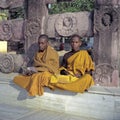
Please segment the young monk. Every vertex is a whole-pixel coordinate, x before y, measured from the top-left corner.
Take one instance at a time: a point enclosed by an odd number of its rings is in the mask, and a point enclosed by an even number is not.
[[[39,50],[36,54],[34,58],[34,66],[33,68],[28,70],[26,74],[27,75],[20,75],[15,77],[14,79],[14,83],[15,83],[19,86],[27,90],[30,96],[41,95],[43,95],[44,90],[43,88],[44,86],[48,86],[48,85],[50,78],[51,75],[58,74],[59,72],[59,57],[57,53],[54,49],[49,46],[48,40],[48,36],[43,34],[44,35],[40,35],[40,37],[38,39]]]
[[[63,59],[62,66],[60,69],[60,71],[61,75],[53,75],[51,78],[51,82],[50,80],[51,86],[52,84],[54,88],[59,88],[65,90],[70,90],[70,91],[83,93],[86,90],[91,86],[94,85],[94,82],[92,77],[90,73],[91,73],[92,70],[94,70],[94,64],[91,58],[86,50],[80,50],[80,47],[82,43],[81,38],[80,36],[75,34],[71,38],[71,46],[72,50],[64,55]]]

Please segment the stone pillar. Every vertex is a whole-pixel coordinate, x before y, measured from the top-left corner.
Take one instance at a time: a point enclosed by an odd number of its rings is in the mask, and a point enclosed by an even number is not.
[[[120,20],[120,5],[116,3],[119,1],[115,0],[108,0],[107,2],[104,0],[96,0],[96,7],[94,17],[94,24],[95,29],[94,33],[95,38],[94,43],[94,52],[96,68],[94,76],[95,78],[96,83],[106,86],[119,86],[119,59],[120,49],[119,51],[120,43]]]
[[[34,54],[38,49],[37,42],[39,35],[45,33],[44,31],[46,16],[47,18],[48,12],[47,5],[45,4],[52,3],[56,0],[49,0],[51,1],[45,0],[27,0],[26,2],[28,7],[27,8],[27,12],[26,19],[27,17],[26,24],[24,34],[26,43],[25,44],[25,48],[26,52],[30,58],[30,60],[33,59]],[[30,64],[32,64],[31,62]]]

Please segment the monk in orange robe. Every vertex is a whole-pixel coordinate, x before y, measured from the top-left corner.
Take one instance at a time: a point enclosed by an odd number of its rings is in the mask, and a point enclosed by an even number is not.
[[[71,44],[72,50],[64,55],[63,59],[62,66],[60,69],[60,71],[61,75],[55,75],[51,76],[51,80],[50,81],[51,85],[53,85],[54,89],[57,88],[59,88],[65,90],[69,90],[74,92],[78,92],[82,93],[86,90],[91,86],[94,85],[94,81],[91,75],[91,71],[95,70],[94,69],[94,64],[91,58],[91,57],[86,50],[80,50],[80,47],[82,43],[81,38],[80,36],[75,34],[71,38]]]
[[[57,53],[53,48],[49,46],[48,41],[48,36],[46,35],[40,35],[40,37],[38,39],[39,50],[36,54],[34,58],[34,66],[33,68],[32,66],[32,71],[30,70],[28,70],[26,75],[19,75],[15,77],[13,81],[19,86],[27,90],[30,96],[43,95],[44,91],[44,87],[47,86],[49,86],[49,82],[51,75],[58,74],[59,72],[59,57]],[[34,68],[34,71],[33,69]]]

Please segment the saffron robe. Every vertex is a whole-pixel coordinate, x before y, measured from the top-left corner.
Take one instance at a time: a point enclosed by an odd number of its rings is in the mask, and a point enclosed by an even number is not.
[[[54,49],[49,46],[48,46],[46,50],[43,52],[38,52],[35,57],[34,60],[34,65],[38,72],[33,74],[29,76],[25,75],[19,75],[15,77],[13,81],[19,86],[27,90],[30,96],[41,95],[43,95],[44,91],[43,87],[46,86],[48,86],[50,78],[50,76],[54,74],[58,74],[59,72],[59,57],[57,53]]]
[[[81,51],[75,53],[67,59],[67,67],[65,68],[66,67],[61,67],[60,70],[65,70],[70,74],[68,75],[55,75],[51,76],[51,78],[50,82],[54,89],[57,88],[59,88],[65,90],[69,90],[74,92],[78,92],[82,93],[91,86],[94,85],[94,81],[91,75],[85,72],[88,72],[92,70],[94,70],[94,64],[92,60],[87,51],[83,50],[79,50]],[[82,76],[78,78],[78,77],[75,76],[75,74],[82,74]]]

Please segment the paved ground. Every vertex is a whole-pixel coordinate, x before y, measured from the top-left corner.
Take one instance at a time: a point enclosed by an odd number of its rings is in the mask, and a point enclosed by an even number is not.
[[[34,98],[32,98],[27,96],[27,92],[23,89],[19,87],[12,83],[13,77],[17,75],[15,74],[1,74],[0,72],[0,120],[120,120],[120,88],[114,88],[97,86],[91,87],[88,91],[83,94],[78,94],[67,91],[62,92],[64,91],[59,90],[51,91],[49,89],[45,89],[45,91],[44,96],[38,96]],[[58,111],[56,112],[44,110],[41,110],[41,108],[51,110]],[[84,118],[86,117],[94,117],[92,118]],[[69,113],[69,115],[64,113],[64,112]],[[80,116],[75,116],[76,114]],[[32,108],[27,108],[30,107]],[[61,111],[63,112],[58,112]],[[85,117],[80,117],[83,116]],[[92,119],[95,118],[97,119]]]
[[[76,116],[65,114],[61,112],[62,113],[50,111],[38,109],[35,110],[34,108],[34,110],[30,108],[26,108],[22,107],[14,106],[6,104],[0,104],[0,120],[92,120],[94,119],[79,117],[81,116]]]

